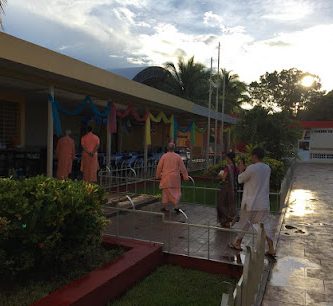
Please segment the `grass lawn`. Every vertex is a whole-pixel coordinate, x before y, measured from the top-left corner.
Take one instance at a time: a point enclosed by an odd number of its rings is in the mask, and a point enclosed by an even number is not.
[[[183,202],[192,203],[214,207],[215,207],[218,199],[219,189],[220,189],[218,181],[210,180],[197,180],[194,187],[192,182],[182,182],[182,196],[181,201]],[[149,182],[144,186],[137,188],[137,193],[142,193],[154,195],[160,195],[161,191],[158,186],[158,183]],[[279,210],[279,196],[274,194],[270,196],[270,202],[271,212],[275,212]],[[240,207],[241,193],[237,193],[237,206]]]
[[[95,269],[111,261],[120,256],[123,252],[121,248],[107,249],[102,247],[93,254],[93,255],[83,261],[78,260],[76,264],[67,267],[65,271],[60,272],[55,270],[53,266],[46,270],[48,271],[35,271],[23,279],[22,278],[9,281],[0,280],[0,306],[26,306],[41,298],[72,281],[81,277]]]
[[[186,269],[176,266],[166,265],[159,268],[141,282],[131,289],[124,295],[114,302],[107,306],[154,306],[159,305],[164,306],[211,305],[220,305],[222,294],[229,292],[229,288],[235,286],[235,281],[220,275],[216,275],[194,270]]]

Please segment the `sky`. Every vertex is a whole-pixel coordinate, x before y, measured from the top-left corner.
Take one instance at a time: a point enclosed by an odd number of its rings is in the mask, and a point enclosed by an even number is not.
[[[217,64],[217,44],[221,42],[221,66],[238,74],[241,80],[248,83],[259,79],[259,76],[265,73],[294,67],[320,76],[324,90],[333,90],[333,66],[332,62],[333,46],[333,0],[209,0],[205,1],[187,0],[8,0],[4,20],[5,32],[97,66],[106,69],[153,65],[162,65],[168,61],[176,62],[179,56],[190,58],[193,54],[196,60],[209,66],[211,56],[215,68]]]

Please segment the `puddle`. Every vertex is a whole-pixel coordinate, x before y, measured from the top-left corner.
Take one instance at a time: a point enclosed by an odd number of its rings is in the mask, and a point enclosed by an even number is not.
[[[274,267],[271,279],[271,286],[285,286],[289,284],[291,278],[300,278],[304,277],[305,268],[318,269],[321,267],[319,265],[307,259],[289,256],[287,256],[278,260]]]

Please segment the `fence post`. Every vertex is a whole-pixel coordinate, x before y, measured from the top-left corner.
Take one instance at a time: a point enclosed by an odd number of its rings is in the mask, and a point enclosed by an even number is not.
[[[249,282],[250,265],[252,257],[252,252],[250,247],[248,246],[246,246],[246,252],[245,261],[243,267],[243,281],[241,287],[241,305],[244,306],[250,306],[249,301]]]

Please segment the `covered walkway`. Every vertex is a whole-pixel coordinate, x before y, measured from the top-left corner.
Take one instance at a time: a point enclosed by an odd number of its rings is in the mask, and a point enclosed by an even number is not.
[[[208,116],[221,122],[222,114],[207,109],[192,102],[145,85],[63,55],[4,33],[0,33],[0,106],[6,107],[6,113],[10,114],[10,122],[0,118],[0,127],[0,162],[2,154],[13,154],[7,150],[12,149],[14,155],[28,152],[29,157],[23,157],[29,159],[34,153],[47,164],[47,175],[52,176],[53,169],[54,129],[52,110],[52,104],[47,101],[57,99],[64,108],[73,110],[83,100],[88,96],[100,109],[106,107],[109,102],[116,103],[120,111],[125,111],[129,105],[142,117],[151,111],[155,117],[161,111],[169,117],[178,118],[180,127],[187,127],[190,122],[197,122],[198,128],[206,126]],[[147,161],[148,147],[144,123],[133,127],[140,132],[131,137],[131,141],[135,142],[137,147],[141,147]],[[116,144],[111,133],[107,133],[105,128],[103,132],[105,140],[103,145],[108,163],[110,163],[112,145]],[[75,117],[60,120],[74,123],[75,127],[80,125],[80,119]],[[223,121],[230,124],[234,123],[235,119],[225,114]],[[156,132],[151,138],[166,140]],[[78,142],[80,138],[80,128],[74,134]],[[14,132],[7,137],[9,130]],[[203,140],[200,147],[205,148]],[[7,126],[5,130],[1,130],[3,126]],[[40,153],[41,149],[45,151],[45,153]]]

